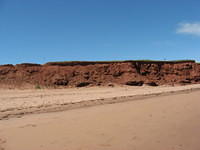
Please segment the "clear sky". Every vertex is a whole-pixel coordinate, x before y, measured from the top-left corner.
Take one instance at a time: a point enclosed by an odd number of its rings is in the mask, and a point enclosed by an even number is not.
[[[0,64],[29,62],[36,63],[42,63],[50,61],[79,60],[122,60],[145,59],[167,60],[184,59],[194,59],[200,62],[200,0],[0,0]]]

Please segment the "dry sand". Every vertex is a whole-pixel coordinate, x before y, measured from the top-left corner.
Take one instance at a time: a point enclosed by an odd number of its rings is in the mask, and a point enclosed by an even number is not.
[[[73,104],[82,100],[86,101],[99,98],[104,99],[111,100],[115,97],[121,97],[117,100],[130,98],[126,103],[118,103],[85,108],[83,105],[81,109],[76,109],[68,111],[59,112],[28,115],[21,118],[14,118],[7,120],[0,120],[0,149],[11,150],[147,150],[200,150],[200,144],[199,142],[200,138],[200,98],[199,100],[200,91],[180,92],[177,94],[169,94],[173,91],[182,91],[188,89],[198,89],[200,85],[192,85],[181,87],[141,87],[137,88],[131,87],[103,88],[89,88],[79,89],[57,90],[27,90],[23,91],[3,90],[1,92],[0,100],[2,113],[6,112],[8,108],[13,107],[19,108],[25,102],[23,106],[28,108],[34,104],[41,104],[40,99],[45,103],[47,99],[50,104],[73,102]],[[131,101],[132,96],[138,95],[162,93],[167,91],[167,95],[156,96],[136,101]],[[42,99],[37,95],[43,95]],[[31,104],[28,103],[29,99]],[[5,104],[3,106],[1,102]]]
[[[135,87],[128,86],[108,87],[91,87],[87,88],[57,89],[25,90],[8,90],[0,89],[0,119],[6,119],[12,117],[17,117],[32,113],[52,112],[77,108],[96,105],[111,103],[116,103],[116,102],[140,99],[151,96],[155,96],[164,94],[169,93],[179,92],[187,90],[191,90],[200,89],[200,84],[183,86],[178,86],[172,87],[168,86],[148,87],[149,86]]]

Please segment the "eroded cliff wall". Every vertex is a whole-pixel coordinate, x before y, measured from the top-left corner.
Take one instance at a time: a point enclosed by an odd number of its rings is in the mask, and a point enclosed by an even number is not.
[[[123,61],[119,62],[78,62],[48,63],[43,65],[35,64],[4,65],[0,66],[0,87],[33,87],[37,86],[48,87],[73,87],[109,85],[116,84],[139,86],[145,84],[153,86],[162,85],[189,84],[200,83],[200,65],[194,61],[181,61],[175,62],[171,61]]]

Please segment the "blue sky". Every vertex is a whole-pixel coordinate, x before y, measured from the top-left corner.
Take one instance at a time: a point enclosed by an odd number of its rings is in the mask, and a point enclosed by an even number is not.
[[[36,63],[44,63],[50,61],[79,60],[121,60],[144,59],[169,60],[182,59],[193,59],[200,61],[200,8],[200,0],[0,0],[0,64],[29,62]]]

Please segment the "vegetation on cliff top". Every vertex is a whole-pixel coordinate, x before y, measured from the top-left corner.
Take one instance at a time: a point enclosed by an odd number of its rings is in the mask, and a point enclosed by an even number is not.
[[[195,63],[195,60],[173,60],[169,61],[157,60],[116,60],[112,61],[63,61],[53,62],[49,62],[43,65],[59,65],[63,66],[68,65],[81,65],[96,64],[108,64],[113,63],[128,62],[134,62],[149,63],[183,63],[190,62]]]

